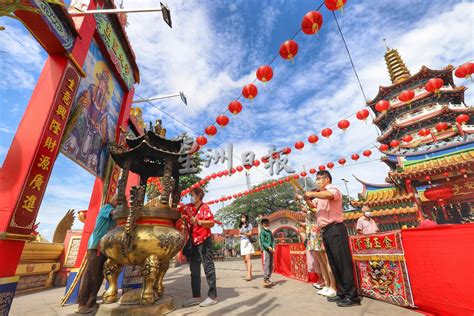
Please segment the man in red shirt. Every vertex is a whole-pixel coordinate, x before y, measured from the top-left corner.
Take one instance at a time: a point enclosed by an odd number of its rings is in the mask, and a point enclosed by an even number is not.
[[[192,204],[187,205],[182,209],[183,217],[186,221],[190,239],[184,247],[190,247],[188,257],[191,273],[191,284],[193,297],[182,304],[184,308],[200,304],[201,307],[206,307],[217,304],[217,296],[215,268],[213,260],[212,249],[211,229],[215,223],[214,217],[207,204],[203,203],[204,191],[200,188],[195,188],[191,190],[191,196]],[[209,287],[208,298],[201,302],[201,263],[203,265]]]
[[[349,246],[349,239],[346,227],[343,223],[342,195],[340,191],[336,186],[332,185],[332,179],[331,174],[327,171],[318,171],[316,178],[316,182],[319,192],[306,192],[303,197],[307,200],[311,200],[317,211],[317,222],[322,232],[323,241],[328,259],[338,287],[337,296],[326,298],[331,302],[337,302],[338,307],[346,307],[354,305],[360,305],[360,299],[358,295],[354,280],[352,258]]]

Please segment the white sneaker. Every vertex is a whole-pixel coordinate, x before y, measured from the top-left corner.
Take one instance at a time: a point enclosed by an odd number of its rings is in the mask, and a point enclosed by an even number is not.
[[[190,299],[189,299],[182,304],[183,307],[188,307],[195,306],[200,304],[200,299],[198,298],[192,298]]]
[[[314,287],[319,290],[323,288],[324,286],[318,283],[314,283],[312,284],[313,286]]]
[[[337,296],[337,292],[334,290],[330,288],[327,288],[327,291],[323,294],[321,295],[328,297],[328,298],[332,298],[336,296]]]
[[[218,303],[218,301],[214,299],[208,297],[208,298],[198,305],[201,307],[208,307],[214,305]]]
[[[323,295],[324,296],[329,289],[328,287],[323,287],[321,290],[317,291],[318,296],[319,295]]]

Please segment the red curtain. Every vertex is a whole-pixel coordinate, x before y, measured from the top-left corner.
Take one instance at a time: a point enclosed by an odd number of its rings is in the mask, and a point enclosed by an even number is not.
[[[290,249],[290,244],[277,244],[274,255],[274,272],[290,278],[301,279],[296,277],[292,271],[292,267]],[[308,272],[308,278],[307,282],[314,283],[318,281],[318,275],[313,272]],[[306,259],[304,264],[306,265]]]
[[[402,230],[402,239],[409,276],[415,303],[420,309],[429,312],[439,315],[474,315],[474,309],[474,275],[472,271],[474,267],[474,224],[465,224],[461,225],[441,225],[436,227]]]
[[[274,255],[274,272],[278,273],[287,277],[292,277],[291,267],[290,252],[289,244],[277,244],[276,247]]]

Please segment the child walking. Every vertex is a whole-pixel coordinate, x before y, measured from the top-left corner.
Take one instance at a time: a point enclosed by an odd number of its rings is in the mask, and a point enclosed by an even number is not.
[[[259,240],[260,238],[261,247],[263,251],[264,280],[263,287],[267,288],[275,285],[270,279],[272,273],[273,267],[273,254],[275,250],[275,246],[274,239],[273,235],[269,228],[269,224],[270,224],[268,219],[262,219],[261,224],[263,228],[260,233]]]

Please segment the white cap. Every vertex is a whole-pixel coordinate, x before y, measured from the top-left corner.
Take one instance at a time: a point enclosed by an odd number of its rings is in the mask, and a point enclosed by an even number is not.
[[[367,217],[371,217],[371,213],[367,211],[363,213],[365,214],[364,215]]]

